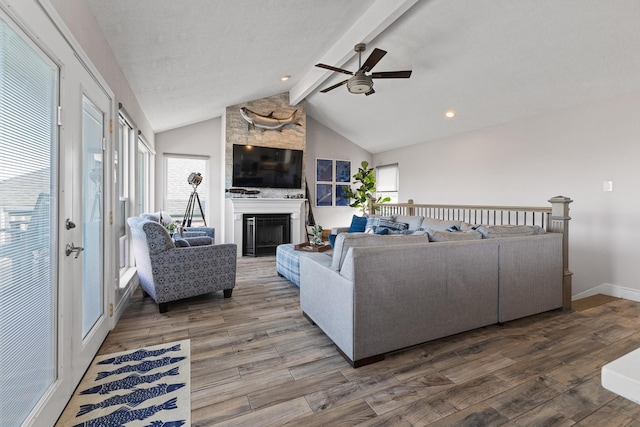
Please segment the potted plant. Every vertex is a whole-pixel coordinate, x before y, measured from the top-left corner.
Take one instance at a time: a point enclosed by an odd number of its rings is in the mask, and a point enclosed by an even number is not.
[[[322,235],[323,227],[320,225],[314,225],[311,230],[313,236],[311,240],[311,244],[314,245],[321,245],[322,243]]]
[[[346,189],[346,193],[349,198],[354,200],[349,206],[359,209],[363,215],[370,214],[369,209],[369,200],[373,200],[377,203],[385,203],[391,201],[390,197],[375,197],[376,187],[376,181],[373,167],[369,169],[369,165],[367,161],[362,161],[361,165],[358,169],[358,172],[353,175],[354,180],[353,184],[358,186],[355,191],[348,187]]]

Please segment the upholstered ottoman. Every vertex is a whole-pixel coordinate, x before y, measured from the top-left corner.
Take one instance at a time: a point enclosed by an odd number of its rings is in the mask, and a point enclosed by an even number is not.
[[[301,251],[296,251],[293,244],[282,244],[277,246],[276,251],[276,271],[280,276],[284,277],[299,287],[300,285],[300,275],[299,258],[302,253]]]

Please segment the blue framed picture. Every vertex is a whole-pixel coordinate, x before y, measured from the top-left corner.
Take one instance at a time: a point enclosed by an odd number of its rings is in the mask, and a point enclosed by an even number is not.
[[[316,184],[316,206],[321,207],[329,207],[333,205],[333,195],[332,184]]]
[[[336,184],[335,197],[335,206],[349,206],[349,202],[350,200],[346,192],[346,189],[350,187],[350,185],[340,184]]]
[[[335,182],[350,182],[351,178],[351,170],[350,166],[351,162],[343,160],[336,160],[335,171]]]
[[[333,160],[327,159],[316,159],[316,182],[333,182]]]

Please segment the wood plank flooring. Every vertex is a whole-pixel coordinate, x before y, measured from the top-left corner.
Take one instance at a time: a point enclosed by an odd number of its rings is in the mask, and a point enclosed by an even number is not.
[[[640,303],[619,299],[575,312],[551,312],[438,340],[389,355],[385,361],[357,369],[351,368],[324,334],[303,317],[299,307],[299,288],[275,274],[275,257],[239,259],[237,284],[231,299],[223,299],[222,292],[170,304],[168,313],[160,315],[151,299],[143,299],[138,289],[117,326],[108,336],[98,354],[103,354],[187,338],[191,339],[192,365],[192,425],[197,426],[498,426],[640,426],[640,406],[603,389],[600,383],[600,367],[640,346]]]

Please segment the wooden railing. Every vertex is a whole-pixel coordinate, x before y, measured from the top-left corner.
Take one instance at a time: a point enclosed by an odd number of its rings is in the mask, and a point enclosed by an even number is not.
[[[550,206],[540,207],[506,206],[456,205],[415,204],[411,199],[406,203],[385,203],[381,204],[370,202],[369,212],[374,212],[379,215],[390,216],[400,215],[421,216],[445,220],[457,220],[473,224],[498,225],[538,225],[548,232],[559,233],[563,234],[563,266],[564,270],[563,285],[563,301],[564,309],[569,310],[571,306],[572,273],[569,269],[569,215],[569,204],[573,202],[569,197],[557,196],[548,200]]]

